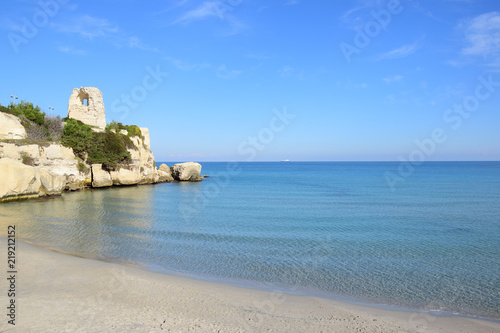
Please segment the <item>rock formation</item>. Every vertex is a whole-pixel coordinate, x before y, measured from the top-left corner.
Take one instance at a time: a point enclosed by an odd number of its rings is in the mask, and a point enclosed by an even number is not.
[[[97,188],[124,185],[153,184],[161,182],[184,181],[201,181],[201,165],[193,162],[177,164],[170,168],[164,163],[157,170],[153,153],[150,146],[149,129],[140,127],[140,135],[135,135],[130,138],[134,145],[135,149],[128,149],[131,159],[121,165],[115,170],[104,170],[101,164],[86,165],[74,154],[72,149],[56,143],[36,144],[29,144],[0,142],[0,202],[5,201],[33,198],[50,195],[59,195],[64,191],[78,190],[91,187]],[[105,117],[101,91],[95,88],[74,89],[69,102],[68,117],[77,119],[100,130],[105,130]],[[26,132],[18,117],[0,112],[0,140],[11,139],[22,139],[26,137]],[[88,106],[83,105],[83,99],[88,99]],[[127,135],[127,131],[121,130],[121,134]]]
[[[161,164],[158,169],[157,172],[159,176],[159,182],[172,182],[174,179],[171,174],[171,171],[167,164]]]
[[[171,173],[174,179],[180,181],[201,181],[203,177],[200,176],[202,166],[198,163],[192,162],[188,162],[184,163],[176,164],[171,167]]]
[[[113,185],[113,181],[112,181],[110,173],[102,169],[102,165],[100,164],[93,164],[91,168],[92,172],[92,187],[98,188],[101,187],[108,187],[112,185]]]
[[[80,89],[76,88],[73,91],[70,97],[68,107],[68,117],[74,119],[79,120],[86,124],[94,127],[100,130],[104,130],[106,125],[105,111],[102,94],[99,89],[92,87],[81,87]]]
[[[27,135],[26,131],[19,118],[13,115],[2,112],[0,112],[0,140],[11,139],[26,139]]]
[[[34,198],[38,197],[41,185],[39,173],[37,169],[30,166],[25,165],[19,161],[1,158],[0,161],[0,173],[3,177],[0,177],[0,197],[2,201]]]

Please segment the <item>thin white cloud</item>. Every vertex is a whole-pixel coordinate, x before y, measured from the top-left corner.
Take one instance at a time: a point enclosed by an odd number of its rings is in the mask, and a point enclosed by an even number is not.
[[[113,25],[106,19],[92,17],[88,15],[83,15],[85,16],[78,17],[74,19],[70,22],[64,23],[53,23],[52,26],[58,31],[63,33],[72,34],[77,34],[85,38],[92,40],[98,37],[107,37],[111,35],[117,34],[119,30],[118,26]]]
[[[224,15],[227,11],[228,6],[219,1],[206,1],[194,9],[189,11],[182,16],[174,22],[174,24],[178,23],[182,23],[187,24],[193,22],[191,21],[200,20],[209,17],[218,17],[222,20],[224,17]]]
[[[389,84],[396,82],[398,82],[402,80],[403,78],[403,76],[399,75],[393,75],[395,76],[383,78],[383,81]]]
[[[228,35],[233,35],[243,30],[246,26],[241,21],[231,14],[240,3],[233,3],[229,1],[205,1],[197,7],[187,12],[171,24],[180,24],[187,25],[193,22],[211,18],[216,18],[223,22],[225,22],[232,28]]]
[[[76,49],[72,47],[68,46],[61,46],[63,45],[57,47],[58,51],[69,54],[81,55],[85,55],[86,53],[85,51],[80,49]]]
[[[467,55],[473,55],[487,57],[500,55],[500,12],[492,12],[480,15],[474,18],[465,24],[465,39],[467,46],[462,49],[462,54]]]
[[[62,23],[52,23],[50,26],[58,32],[68,34],[78,35],[91,41],[100,38],[120,48],[123,47],[136,48],[141,50],[158,52],[158,49],[142,42],[138,37],[132,36],[128,36],[120,30],[118,26],[113,24],[106,19],[94,17],[85,14],[84,16],[76,17],[70,20]]]
[[[219,78],[228,79],[232,79],[240,75],[241,73],[241,71],[235,70],[231,70],[227,69],[225,65],[221,65],[217,70],[217,75]]]
[[[394,59],[407,57],[411,55],[423,47],[423,41],[424,37],[423,37],[411,44],[404,45],[400,47],[380,55],[377,58],[377,60]]]
[[[165,60],[169,61],[170,63],[178,69],[184,71],[198,71],[202,70],[206,68],[210,68],[211,66],[210,64],[204,63],[191,63],[177,59],[170,57],[165,57]]]
[[[131,48],[135,48],[143,50],[150,51],[158,52],[158,49],[150,46],[141,42],[139,38],[135,37],[130,37],[128,40],[128,46]]]

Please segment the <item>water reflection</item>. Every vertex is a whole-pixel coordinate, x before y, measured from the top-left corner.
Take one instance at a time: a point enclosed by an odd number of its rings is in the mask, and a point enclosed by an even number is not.
[[[8,224],[15,224],[18,238],[33,242],[43,247],[66,251],[70,249],[73,254],[99,259],[103,259],[115,251],[120,251],[129,238],[139,238],[142,244],[148,244],[149,232],[156,220],[152,206],[155,186],[138,186],[136,187],[114,188],[102,190],[84,191],[72,193],[66,193],[60,197],[27,202],[13,202],[0,205],[0,211],[2,230],[4,235]],[[128,261],[130,257],[125,255],[124,261]]]

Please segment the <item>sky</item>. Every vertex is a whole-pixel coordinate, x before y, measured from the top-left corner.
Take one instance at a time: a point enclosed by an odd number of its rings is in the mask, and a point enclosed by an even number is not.
[[[103,93],[107,123],[113,120],[149,128],[152,148],[157,161],[401,161],[500,160],[500,3],[496,0],[330,0],[206,0],[152,0],[148,1],[86,0],[21,0],[3,2],[0,17],[0,42],[1,56],[0,104],[8,105],[13,95],[38,105],[49,114],[67,116],[68,99],[74,87],[98,87]]]

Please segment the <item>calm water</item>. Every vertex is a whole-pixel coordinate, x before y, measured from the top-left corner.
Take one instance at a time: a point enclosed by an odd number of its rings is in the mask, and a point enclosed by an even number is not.
[[[236,173],[225,163],[203,163],[203,173],[212,176],[199,183],[178,183],[77,192],[54,199],[0,204],[0,216],[4,225],[9,221],[16,223],[18,236],[40,245],[87,257],[140,265],[152,270],[263,288],[271,288],[373,304],[385,304],[427,311],[440,311],[500,319],[500,162],[428,163],[418,167],[414,174],[391,191],[384,177],[386,171],[396,172],[399,163],[293,163],[240,163]]]

